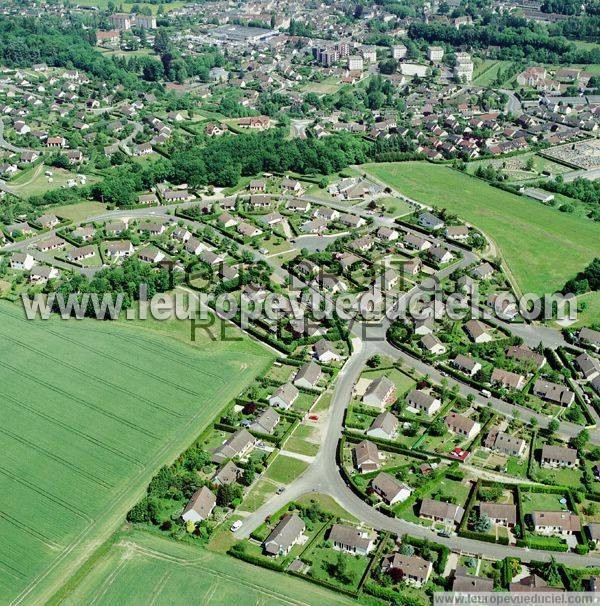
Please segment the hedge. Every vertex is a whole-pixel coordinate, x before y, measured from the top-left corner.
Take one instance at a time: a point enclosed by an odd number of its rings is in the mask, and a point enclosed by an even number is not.
[[[227,554],[249,563],[280,572],[284,572],[283,566],[276,562],[250,554],[244,552],[234,546],[227,551]]]
[[[417,600],[409,595],[394,590],[371,582],[366,582],[361,590],[366,594],[389,601],[390,603],[401,606],[424,606],[424,602]]]
[[[548,551],[565,552],[569,550],[568,544],[564,543],[559,543],[551,544],[541,541],[536,540],[536,538],[530,535],[523,539],[518,539],[516,543],[517,547],[528,547],[532,549],[535,549]]]
[[[476,534],[481,534],[479,533],[471,533],[467,530],[468,520],[470,514],[475,504],[476,499],[478,495],[481,484],[481,480],[479,478],[472,487],[465,506],[464,509],[464,513],[458,528],[458,534],[462,536],[466,536],[465,533]],[[451,477],[448,474],[447,477]]]
[[[286,571],[289,575],[300,578],[302,579],[324,587],[330,590],[343,593],[355,599],[358,595],[358,592],[346,589],[345,587],[320,579],[307,575],[293,571]]]
[[[472,539],[485,542],[494,543],[498,542],[503,545],[508,545],[509,543],[508,537],[503,536],[498,538],[497,542],[495,537],[484,533],[467,530],[460,531],[460,536],[464,538]]]

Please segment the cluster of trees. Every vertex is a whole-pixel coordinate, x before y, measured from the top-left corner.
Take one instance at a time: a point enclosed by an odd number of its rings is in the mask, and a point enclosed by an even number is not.
[[[580,0],[544,0],[541,6],[542,12],[551,13],[557,13],[567,15],[577,15],[581,14],[582,4]]]
[[[579,49],[565,38],[557,34],[551,34],[542,26],[516,16],[509,15],[500,17],[496,17],[486,24],[482,23],[474,27],[463,27],[456,29],[452,25],[418,22],[411,24],[408,32],[411,39],[424,40],[430,43],[445,43],[455,47],[466,46],[477,49],[484,49],[491,46],[498,47],[497,57],[514,60],[526,58],[536,62],[553,63],[579,63],[592,64],[600,61],[600,51],[596,49],[589,50]]]
[[[594,179],[594,181],[582,178],[578,178],[570,182],[564,182],[560,176],[554,180],[545,182],[541,184],[545,190],[557,193],[580,200],[589,208],[589,216],[595,221],[600,221],[600,181]]]
[[[369,143],[345,133],[329,136],[326,141],[314,139],[286,139],[284,133],[278,129],[261,133],[244,134],[234,137],[226,137],[212,140],[203,148],[192,146],[174,153],[170,161],[170,171],[168,178],[175,183],[188,183],[192,188],[206,185],[225,186],[234,186],[241,176],[253,175],[262,172],[279,172],[292,171],[304,174],[328,174],[339,171],[351,164],[362,163],[368,159]]]
[[[72,274],[65,278],[56,290],[63,295],[65,302],[70,295],[77,295],[80,302],[84,293],[96,293],[101,300],[104,295],[109,295],[115,302],[117,294],[122,294],[123,298],[122,309],[129,309],[139,297],[139,290],[141,285],[146,285],[149,300],[157,293],[166,292],[171,288],[171,277],[166,269],[155,270],[150,264],[144,263],[135,258],[126,258],[120,267],[101,269],[91,280],[80,274]],[[86,310],[86,316],[95,316],[95,311],[90,301]],[[55,311],[59,311],[58,306]]]
[[[23,17],[7,18],[0,21],[0,62],[9,67],[27,67],[37,63],[45,63],[51,66],[82,70],[93,75],[110,87],[121,83],[129,90],[139,90],[144,87],[137,75],[118,66],[115,61],[98,53],[95,47],[95,32],[90,29],[84,29],[81,23],[75,20],[64,22],[55,17],[47,16],[43,20]]]
[[[600,257],[596,257],[583,271],[578,273],[576,277],[568,281],[563,288],[563,293],[581,294],[590,291],[596,291],[600,290]]]

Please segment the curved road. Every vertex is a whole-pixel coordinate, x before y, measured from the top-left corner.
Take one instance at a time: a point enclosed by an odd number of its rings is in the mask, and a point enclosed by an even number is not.
[[[432,529],[397,518],[391,518],[373,508],[352,492],[342,478],[336,460],[337,445],[342,434],[343,419],[345,410],[351,400],[353,387],[360,376],[365,363],[370,356],[380,351],[374,343],[355,340],[359,344],[355,352],[348,360],[338,375],[334,393],[326,421],[326,429],[319,451],[310,467],[280,495],[276,495],[264,505],[244,519],[241,527],[234,533],[237,538],[247,538],[268,516],[272,515],[289,502],[307,493],[317,492],[329,495],[350,514],[375,529],[389,531],[399,535],[407,534],[436,541],[455,551],[482,556],[493,559],[501,559],[507,556],[515,556],[526,562],[533,560],[546,561],[553,557],[560,562],[576,566],[600,565],[600,555],[581,556],[574,553],[551,552],[486,543],[456,536],[448,538],[439,537]]]

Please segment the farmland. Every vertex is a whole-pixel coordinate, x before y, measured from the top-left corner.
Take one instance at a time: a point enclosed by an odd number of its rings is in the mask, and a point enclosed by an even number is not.
[[[94,321],[25,321],[21,311],[14,305],[0,302],[0,335],[4,346],[0,372],[5,410],[0,436],[4,456],[0,471],[0,489],[5,496],[0,516],[0,531],[4,539],[0,547],[0,594],[4,603],[19,597],[25,602],[46,597],[123,518],[130,506],[137,500],[154,472],[184,449],[222,407],[271,362],[271,358],[253,341],[213,343],[199,334],[195,349],[154,329],[145,331],[125,323],[102,323]]]
[[[65,598],[64,604],[95,604],[99,606],[117,604],[171,604],[175,606],[194,603],[219,605],[237,604],[241,606],[259,604],[280,605],[289,604],[306,606],[324,604],[338,606],[355,603],[348,598],[287,575],[282,575],[270,570],[260,569],[230,557],[174,542],[139,531],[120,535],[108,553],[98,561],[89,574]]]
[[[587,265],[598,253],[598,242],[600,238],[600,227],[587,219],[563,213],[533,200],[506,192],[447,167],[423,162],[369,164],[364,166],[367,171],[409,197],[428,205],[448,209],[482,230],[494,240],[521,290],[539,294],[559,289]]]

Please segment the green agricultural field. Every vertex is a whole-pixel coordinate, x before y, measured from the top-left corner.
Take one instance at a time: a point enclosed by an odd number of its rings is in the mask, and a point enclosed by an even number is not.
[[[572,278],[599,254],[600,226],[589,220],[563,213],[530,199],[512,194],[493,187],[482,181],[465,175],[446,166],[420,162],[367,164],[362,168],[410,197],[428,205],[446,208],[481,229],[495,241],[521,291],[540,294],[560,289],[568,279]]]
[[[88,604],[103,606],[126,603],[131,605],[168,604],[175,606],[196,603],[216,606],[234,604],[241,606],[261,604],[277,606],[289,605],[318,606],[324,604],[339,606],[355,604],[351,599],[291,576],[256,567],[227,556],[139,531],[119,535],[115,543],[105,555],[98,560],[88,574],[70,591],[62,596],[65,605]]]
[[[0,337],[3,347],[0,375],[2,390],[2,424],[0,438],[3,460],[0,466],[0,492],[4,495],[0,521],[0,603],[10,602],[19,596],[25,603],[44,603],[92,550],[116,528],[129,508],[139,499],[158,467],[173,460],[202,431],[222,407],[271,363],[272,359],[258,344],[246,339],[241,342],[212,342],[203,334],[198,334],[195,350],[180,337],[170,338],[156,326],[146,331],[134,323],[48,320],[26,321],[19,306],[0,301]]]

